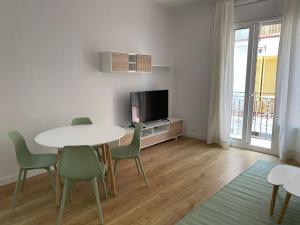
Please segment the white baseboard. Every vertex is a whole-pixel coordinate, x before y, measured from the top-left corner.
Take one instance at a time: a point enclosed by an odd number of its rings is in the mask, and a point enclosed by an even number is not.
[[[2,186],[12,183],[16,182],[17,178],[18,175],[16,174],[14,175],[12,175],[0,178],[0,186]],[[46,172],[47,171],[42,169],[40,170],[36,170],[28,171],[27,175],[27,179],[28,178],[39,175]]]
[[[188,137],[194,138],[204,141],[206,141],[206,135],[202,135],[197,133],[189,132],[185,132],[184,135]]]

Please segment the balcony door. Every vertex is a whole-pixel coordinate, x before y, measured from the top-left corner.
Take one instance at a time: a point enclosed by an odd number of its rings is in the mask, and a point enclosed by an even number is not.
[[[231,134],[231,144],[234,146],[272,154],[276,154],[272,147],[273,131],[273,123],[275,107],[277,64],[281,27],[281,20],[267,21],[243,24],[239,24],[236,28],[235,33],[234,60],[234,81],[232,105]]]

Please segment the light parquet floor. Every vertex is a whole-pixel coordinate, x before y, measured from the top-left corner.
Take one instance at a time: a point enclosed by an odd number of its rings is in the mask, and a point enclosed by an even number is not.
[[[143,177],[137,174],[134,160],[120,161],[116,178],[117,188],[117,197],[105,200],[102,187],[99,183],[99,188],[105,224],[110,225],[173,225],[198,204],[206,200],[259,159],[280,162],[276,157],[250,151],[237,149],[223,150],[213,145],[208,145],[201,141],[192,138],[182,137],[175,141],[170,141],[150,147],[142,151],[141,155],[150,185],[149,189],[145,187]],[[0,225],[53,225],[57,223],[58,211],[55,207],[55,196],[51,189],[47,174],[43,174],[26,180],[25,191],[18,194],[16,207],[11,209],[10,205],[14,184],[10,184],[0,188]],[[63,225],[94,225],[99,224],[95,200],[91,186],[87,183],[77,183],[73,192],[73,201],[66,204],[63,221]]]

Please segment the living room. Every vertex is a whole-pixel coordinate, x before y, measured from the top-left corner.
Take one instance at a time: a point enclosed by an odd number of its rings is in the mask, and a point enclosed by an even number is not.
[[[300,161],[299,136],[299,69],[300,3],[296,0],[90,0],[85,1],[75,0],[0,0],[0,103],[0,224],[203,224],[298,224],[300,220],[299,196],[299,183],[295,183]],[[94,162],[98,172],[93,179],[88,175]]]

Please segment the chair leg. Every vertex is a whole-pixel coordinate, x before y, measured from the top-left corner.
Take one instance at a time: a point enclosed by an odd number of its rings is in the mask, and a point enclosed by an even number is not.
[[[62,223],[63,213],[66,200],[67,197],[70,184],[70,181],[67,179],[65,179],[63,193],[62,199],[61,201],[59,214],[58,225],[61,225]]]
[[[56,173],[57,171],[57,167],[58,166],[54,165],[53,166],[55,170]]]
[[[22,191],[24,191],[24,188],[27,174],[27,170],[25,168],[23,171],[22,185]]]
[[[101,181],[103,186],[106,198],[107,199],[108,199],[108,195],[106,186],[104,178],[104,175],[101,176]]]
[[[23,170],[21,167],[19,170],[18,177],[17,179],[15,188],[12,201],[12,207],[13,207],[15,206],[16,196],[19,189],[19,186]]]
[[[101,158],[98,147],[97,149],[95,149],[97,156],[99,161],[101,161]]]
[[[55,183],[51,173],[50,167],[49,167],[45,170],[47,170],[50,180],[53,191],[55,192],[56,188],[55,187]]]
[[[106,152],[105,145],[102,144],[101,146],[102,152],[102,159],[103,163],[106,167],[105,172],[105,178],[107,178],[108,174],[108,169],[107,164],[108,166],[107,161]]]
[[[93,187],[96,199],[96,202],[97,206],[100,219],[100,224],[103,224],[103,219],[101,207],[99,195],[97,184],[97,178],[93,178],[91,182]]]
[[[53,165],[55,173],[55,185],[56,183],[56,176],[58,173],[57,165]],[[62,181],[60,179],[60,183],[62,186]]]
[[[74,183],[72,182],[69,187],[68,196],[70,202],[72,202],[73,198],[73,193]]]
[[[135,158],[135,163],[137,168],[138,174],[141,174],[140,169],[139,167],[137,158]]]
[[[291,194],[287,192],[286,197],[284,201],[283,205],[281,209],[279,217],[277,221],[278,225],[279,224],[281,223],[284,216],[286,210],[288,206],[289,201],[291,197]]]
[[[139,165],[141,169],[145,182],[147,187],[149,187],[149,186],[146,174],[145,173],[143,165],[141,159],[140,155],[138,155],[137,159],[139,163]]]
[[[276,199],[277,194],[279,186],[275,185],[273,186],[272,197],[270,205],[270,215],[273,215],[274,211],[274,210]]]
[[[117,158],[114,163],[114,176],[116,176],[117,171],[117,167],[118,161]]]

